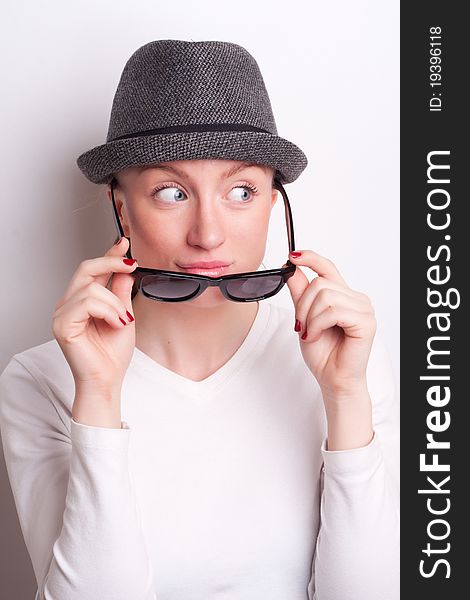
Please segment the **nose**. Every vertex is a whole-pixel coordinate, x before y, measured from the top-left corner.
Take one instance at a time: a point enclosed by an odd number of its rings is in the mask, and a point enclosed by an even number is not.
[[[211,198],[205,197],[194,203],[194,209],[190,218],[190,224],[188,230],[187,241],[189,245],[201,247],[206,250],[210,250],[219,246],[225,241],[225,229],[221,212],[216,205],[218,203]]]

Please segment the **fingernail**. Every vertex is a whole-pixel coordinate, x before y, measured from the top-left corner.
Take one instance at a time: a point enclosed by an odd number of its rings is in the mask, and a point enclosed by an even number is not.
[[[307,329],[305,329],[305,330],[301,337],[302,340],[305,340],[307,336]]]
[[[119,319],[123,325],[124,325],[128,324],[124,321],[124,318],[123,320],[120,316]]]
[[[297,332],[301,331],[301,325],[299,320],[297,318],[295,321],[295,326],[294,330]]]
[[[137,262],[136,259],[123,258],[123,263],[129,266],[131,266],[135,264]]]
[[[300,257],[302,253],[298,251],[294,251],[290,253],[291,256],[295,258],[296,258]]]
[[[133,322],[135,320],[131,313],[130,312],[126,310],[126,314],[129,320],[129,322]]]
[[[119,240],[115,242],[115,246],[118,246],[121,242],[123,238],[121,236]]]

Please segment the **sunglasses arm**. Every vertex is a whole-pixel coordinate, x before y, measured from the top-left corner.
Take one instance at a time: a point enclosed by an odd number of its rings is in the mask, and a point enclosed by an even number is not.
[[[284,201],[286,223],[288,236],[289,252],[295,251],[295,245],[294,232],[292,212],[289,200],[286,192],[283,186],[279,180],[275,179],[274,182],[273,187],[279,191],[280,191]],[[291,261],[287,261],[288,264],[293,264],[289,262]]]
[[[111,182],[111,192],[113,211],[113,217],[115,225],[121,237],[126,237],[119,218],[114,195],[114,177]],[[132,258],[131,251],[130,240],[128,237],[129,243],[129,247],[126,253],[126,258]]]

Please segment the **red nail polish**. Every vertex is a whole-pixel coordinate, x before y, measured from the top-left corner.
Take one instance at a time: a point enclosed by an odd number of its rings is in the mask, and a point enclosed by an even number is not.
[[[301,325],[299,320],[297,318],[295,321],[295,326],[294,330],[297,332],[301,331]]]
[[[134,259],[124,258],[123,261],[126,265],[130,266],[134,265],[137,261]]]
[[[307,329],[305,329],[305,330],[301,337],[302,340],[305,340],[307,336]]]
[[[290,253],[292,257],[296,258],[300,257],[302,253],[298,251],[294,251]]]
[[[120,322],[124,325],[126,325],[126,323],[120,316],[119,318]]]
[[[130,312],[126,310],[126,314],[129,320],[129,322],[133,322],[135,320],[131,313]]]

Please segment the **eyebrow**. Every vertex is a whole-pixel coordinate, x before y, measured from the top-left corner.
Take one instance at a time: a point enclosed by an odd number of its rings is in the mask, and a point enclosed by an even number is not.
[[[265,165],[261,165],[253,162],[246,161],[242,161],[241,163],[234,166],[230,168],[225,172],[221,174],[220,178],[226,178],[231,177],[240,171],[247,168],[255,166],[259,167],[263,169]],[[152,168],[167,171],[172,172],[181,177],[188,176],[185,172],[181,170],[176,167],[162,163],[157,165],[145,166],[144,169]]]

